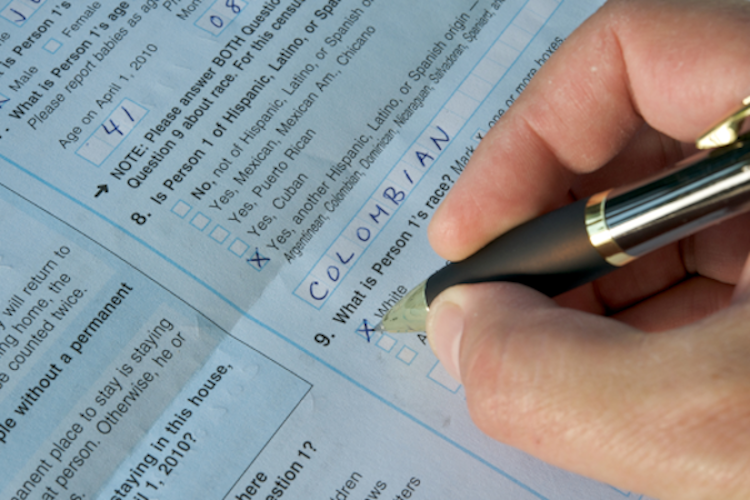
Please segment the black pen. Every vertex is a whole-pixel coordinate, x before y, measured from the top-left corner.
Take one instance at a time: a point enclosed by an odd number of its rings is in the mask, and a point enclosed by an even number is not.
[[[515,282],[529,286],[549,296],[555,296],[596,279],[656,249],[750,209],[750,134],[737,136],[745,118],[750,115],[750,98],[746,98],[742,108],[704,134],[697,144],[700,149],[717,148],[692,157],[661,176],[632,186],[605,191],[543,215],[508,231],[465,260],[448,264],[407,294],[384,317],[376,329],[396,333],[424,331],[428,307],[439,293],[453,285],[495,281]]]

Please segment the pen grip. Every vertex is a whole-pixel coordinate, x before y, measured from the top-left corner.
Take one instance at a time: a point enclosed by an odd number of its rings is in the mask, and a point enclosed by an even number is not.
[[[583,199],[525,223],[503,234],[466,260],[449,264],[429,278],[425,287],[425,296],[428,306],[440,292],[453,285],[493,281],[507,281],[527,285],[549,296],[554,296],[582,285],[606,274],[617,268],[607,262],[592,245],[586,226],[585,214],[587,199]]]

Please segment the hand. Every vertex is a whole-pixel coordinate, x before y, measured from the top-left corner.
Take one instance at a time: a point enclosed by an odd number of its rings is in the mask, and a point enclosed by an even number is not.
[[[559,466],[622,488],[669,500],[750,498],[750,265],[745,263],[750,247],[750,216],[741,216],[660,250],[596,282],[552,300],[526,287],[507,283],[460,286],[445,291],[432,305],[427,328],[431,344],[448,371],[464,384],[472,419],[490,436]],[[430,225],[430,242],[445,259],[460,260],[521,222],[585,196],[644,177],[682,159],[702,132],[739,106],[750,90],[750,2],[729,0],[621,0],[608,3],[564,42],[501,121],[488,133]]]

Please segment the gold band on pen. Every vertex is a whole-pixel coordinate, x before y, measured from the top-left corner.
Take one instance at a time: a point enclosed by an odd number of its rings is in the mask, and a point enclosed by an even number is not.
[[[612,190],[593,195],[587,203],[585,214],[585,222],[589,238],[591,244],[608,263],[617,267],[623,266],[636,258],[623,250],[614,238],[606,220],[605,207]],[[747,130],[745,124],[750,118],[750,96],[743,100],[739,107],[704,133],[696,142],[696,146],[700,149],[710,149],[728,146],[736,142],[740,134]]]
[[[585,222],[590,242],[592,245],[607,262],[614,266],[619,267],[630,262],[636,258],[624,252],[613,238],[605,219],[605,208],[607,197],[612,190],[609,190],[592,196],[587,203],[585,214]]]
[[[700,149],[709,149],[726,146],[736,141],[741,131],[746,119],[750,116],[750,96],[743,100],[742,105],[734,112],[720,121],[698,138],[695,145]]]

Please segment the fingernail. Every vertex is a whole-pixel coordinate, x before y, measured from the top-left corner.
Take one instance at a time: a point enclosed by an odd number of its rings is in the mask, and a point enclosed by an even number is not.
[[[463,310],[452,302],[440,302],[429,316],[427,328],[429,341],[434,352],[446,370],[456,381],[461,382],[459,366],[459,358],[460,344],[464,326]]]

